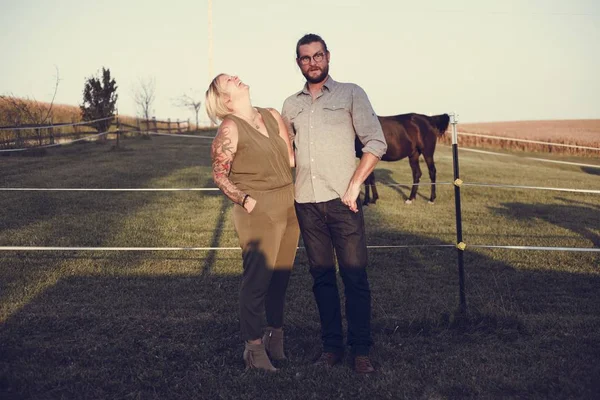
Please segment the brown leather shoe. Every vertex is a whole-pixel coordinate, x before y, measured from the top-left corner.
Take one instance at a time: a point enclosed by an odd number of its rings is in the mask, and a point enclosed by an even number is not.
[[[313,365],[318,366],[332,367],[341,361],[343,357],[343,352],[322,352],[319,358],[315,361]]]
[[[371,363],[369,356],[360,356],[356,355],[354,359],[354,369],[356,373],[363,374],[367,374],[375,372],[375,370],[372,364]]]

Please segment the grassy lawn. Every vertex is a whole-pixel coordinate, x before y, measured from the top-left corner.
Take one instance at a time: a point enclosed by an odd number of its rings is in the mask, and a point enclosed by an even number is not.
[[[375,399],[519,398],[598,398],[600,391],[600,253],[585,252],[495,250],[467,248],[465,256],[468,319],[457,318],[458,293],[456,252],[453,248],[415,247],[371,250],[369,274],[373,297],[373,359],[379,372],[371,377],[356,376],[346,364],[326,370],[310,366],[320,349],[319,326],[305,254],[299,249],[287,297],[286,346],[290,360],[275,374],[244,372],[237,309],[241,266],[240,251],[102,252],[98,251],[0,252],[0,399],[307,399],[368,397]],[[0,192],[0,246],[187,247],[235,247],[237,243],[229,213],[231,204],[218,192],[4,192]],[[111,145],[85,144],[50,150],[44,157],[0,157],[0,187],[67,187],[126,188],[212,187],[208,139],[156,137],[123,140],[121,150],[111,150]],[[483,187],[462,187],[464,240],[466,244],[600,247],[600,196],[589,194]],[[415,204],[405,205],[411,179],[407,160],[378,164],[378,182],[401,185],[378,187],[381,200],[365,209],[369,245],[444,245],[456,243],[453,186],[439,186],[436,205],[426,204],[430,188],[422,186]],[[460,167],[463,181],[600,190],[600,170],[463,152]],[[439,182],[452,182],[451,148],[440,145],[436,155]]]

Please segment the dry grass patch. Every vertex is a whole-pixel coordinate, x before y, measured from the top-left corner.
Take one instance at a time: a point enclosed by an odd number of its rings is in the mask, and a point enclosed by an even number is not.
[[[600,120],[548,120],[546,121],[522,121],[477,123],[457,124],[458,132],[469,133],[519,139],[547,142],[588,147],[600,148]],[[516,150],[536,152],[579,155],[591,157],[600,157],[600,151],[569,148],[540,144],[501,140],[461,135],[459,139],[459,144],[468,147],[477,147],[500,148],[514,151]],[[446,135],[445,143],[450,143],[450,135]]]

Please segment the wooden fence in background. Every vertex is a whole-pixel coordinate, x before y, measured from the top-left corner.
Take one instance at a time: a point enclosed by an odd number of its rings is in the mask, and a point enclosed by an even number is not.
[[[102,136],[112,139],[116,139],[118,144],[119,137],[123,135],[128,136],[142,135],[151,132],[175,134],[199,130],[201,128],[192,126],[189,119],[185,121],[178,120],[173,121],[169,118],[165,120],[160,120],[154,117],[149,120],[117,115],[112,118],[108,131],[105,135],[98,135],[100,132],[93,128],[94,124],[77,121],[55,123],[51,121],[46,124],[22,124],[10,126],[0,126],[0,149],[31,148],[70,142],[70,141],[86,139],[91,141],[100,140],[105,140]]]

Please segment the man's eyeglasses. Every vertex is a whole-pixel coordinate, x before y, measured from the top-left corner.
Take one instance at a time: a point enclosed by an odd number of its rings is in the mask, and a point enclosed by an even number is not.
[[[303,65],[307,65],[310,63],[311,59],[315,61],[315,63],[320,63],[323,59],[325,54],[322,52],[318,52],[311,57],[309,56],[303,56],[299,58],[300,63]]]

